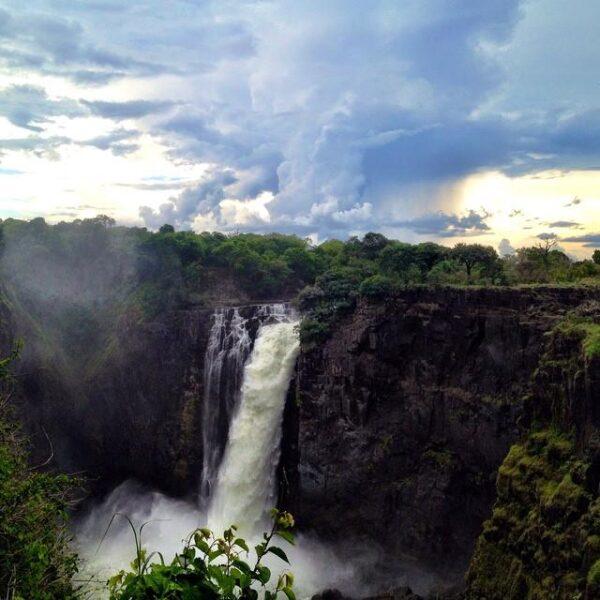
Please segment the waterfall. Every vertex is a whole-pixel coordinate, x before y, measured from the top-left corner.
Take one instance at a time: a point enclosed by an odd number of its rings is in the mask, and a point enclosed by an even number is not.
[[[285,401],[299,346],[295,319],[285,304],[217,309],[213,316],[205,357],[205,397],[203,430],[205,447],[203,487],[208,491],[202,506],[168,497],[156,491],[147,491],[130,481],[122,484],[101,504],[94,507],[77,526],[77,542],[80,554],[85,559],[84,572],[93,581],[105,580],[119,569],[127,568],[132,558],[131,532],[124,519],[116,520],[109,533],[106,528],[117,512],[128,516],[137,527],[146,522],[144,544],[150,551],[158,551],[168,560],[181,550],[181,540],[204,521],[217,533],[234,523],[240,526],[240,533],[250,541],[265,530],[264,514],[276,504],[276,473],[279,459]],[[337,588],[349,594],[357,590],[352,566],[345,559],[339,560],[333,551],[300,535],[295,546],[285,549],[292,563],[298,597],[311,597],[322,589]],[[277,559],[272,567],[281,571],[282,564]],[[102,542],[102,553],[97,551]]]
[[[287,321],[289,317],[289,308],[285,303],[260,305],[243,309],[237,307],[215,309],[204,361],[204,394],[202,430],[203,458],[203,466],[200,490],[200,505],[205,511],[208,507],[227,440],[232,416],[236,408],[239,404],[245,364],[252,350],[257,329],[269,323]]]
[[[276,470],[280,455],[280,445],[284,405],[299,346],[297,323],[289,318],[285,311],[278,307],[261,316],[270,318],[260,327],[250,358],[245,367],[239,407],[234,414],[229,430],[229,436],[220,467],[208,514],[209,526],[218,531],[234,523],[239,525],[245,532],[251,534],[256,532],[267,512],[276,502]]]

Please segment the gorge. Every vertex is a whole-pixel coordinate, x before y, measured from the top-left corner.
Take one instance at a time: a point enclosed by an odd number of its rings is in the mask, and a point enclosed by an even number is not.
[[[39,256],[26,254],[30,246],[9,246],[3,258],[2,326],[0,340],[5,356],[18,339],[25,341],[16,366],[16,387],[11,401],[31,442],[31,463],[49,471],[85,474],[85,498],[73,515],[82,556],[88,559],[116,511],[138,522],[153,521],[146,541],[170,553],[197,524],[247,517],[255,523],[272,503],[294,514],[301,540],[291,562],[309,595],[331,587],[359,599],[408,585],[418,594],[473,598],[571,597],[578,592],[593,598],[600,555],[598,510],[598,337],[600,293],[597,285],[398,285],[382,293],[368,257],[353,270],[345,264],[343,243],[335,260],[304,246],[305,257],[341,262],[341,267],[322,267],[322,275],[299,295],[295,272],[269,293],[207,256],[184,267],[161,244],[146,253],[144,244],[206,239],[188,233],[142,234],[142,246],[130,248],[122,238],[133,233],[93,226],[107,246],[83,259],[70,251],[53,257],[55,241]],[[110,569],[131,559],[130,532],[120,527],[97,555],[111,558]],[[256,237],[261,244],[299,244],[296,238]],[[244,238],[210,236],[215,244],[244,243]],[[426,244],[427,256],[442,250]],[[506,571],[514,587],[503,586]],[[300,348],[294,323],[300,321]],[[309,336],[305,325],[319,325]]]
[[[509,449],[528,428],[527,398],[531,379],[545,351],[547,335],[570,311],[588,305],[596,315],[598,296],[596,289],[539,287],[527,289],[410,289],[383,302],[364,301],[342,321],[325,344],[302,350],[286,399],[278,477],[279,502],[294,512],[301,530],[316,530],[325,541],[365,544],[376,554],[384,545],[397,575],[376,574],[386,584],[408,583],[422,593],[438,585],[445,589],[460,586],[484,521],[489,517],[496,497],[495,476]],[[241,384],[240,370],[249,358],[261,323],[282,320],[284,305],[247,305],[232,309],[189,308],[165,315],[158,321],[120,329],[119,354],[108,357],[84,388],[86,403],[75,403],[69,383],[39,368],[39,357],[24,355],[22,410],[30,431],[45,431],[53,441],[55,459],[60,469],[90,472],[93,492],[100,496],[122,480],[135,479],[170,494],[193,498],[201,487],[204,507],[228,438],[229,422]],[[206,418],[207,405],[216,399],[220,399],[210,422]],[[213,457],[208,457],[208,439],[216,440]],[[38,436],[40,457],[48,450],[42,437]],[[591,386],[589,403],[597,402],[597,388]],[[596,427],[588,421],[580,427]]]

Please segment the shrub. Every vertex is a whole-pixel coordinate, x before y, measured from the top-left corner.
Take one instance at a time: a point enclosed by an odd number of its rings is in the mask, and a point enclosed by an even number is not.
[[[293,589],[293,577],[291,573],[281,573],[272,591],[265,588],[271,579],[271,572],[262,562],[265,556],[272,554],[289,563],[284,550],[270,544],[275,535],[290,543],[295,542],[291,530],[294,524],[293,517],[288,513],[273,509],[273,525],[270,532],[264,534],[263,541],[256,545],[254,565],[249,565],[250,550],[246,541],[236,535],[237,528],[233,526],[223,532],[223,537],[215,537],[210,529],[200,528],[190,535],[182,551],[176,555],[170,564],[165,564],[162,554],[154,553],[148,555],[142,545],[141,536],[144,525],[137,532],[129,520],[134,534],[136,549],[136,557],[132,563],[130,571],[121,571],[110,579],[108,585],[111,600],[139,600],[167,598],[171,600],[253,600],[258,599],[261,590],[263,600],[274,600],[283,594],[290,600],[295,600]],[[159,562],[150,562],[156,557]]]
[[[330,328],[328,323],[309,318],[304,318],[301,323],[300,330],[300,341],[303,347],[306,347],[324,340],[330,335]]]
[[[362,296],[374,298],[384,298],[392,294],[396,287],[394,282],[391,278],[381,275],[374,275],[367,278],[360,284],[359,291]]]

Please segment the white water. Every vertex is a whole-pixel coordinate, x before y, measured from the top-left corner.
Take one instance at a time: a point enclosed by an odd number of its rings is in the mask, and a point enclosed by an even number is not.
[[[244,318],[237,307],[215,309],[204,360],[204,388],[202,429],[203,463],[200,490],[200,503],[203,510],[208,508],[224,451],[233,413],[239,404],[245,365],[252,349],[253,342],[250,330],[252,322],[261,324],[274,321],[278,322],[287,321],[290,312],[286,304],[267,304],[256,307],[251,318]]]
[[[284,321],[263,326],[259,331],[251,358],[245,368],[240,405],[231,422],[228,442],[220,468],[215,492],[208,513],[208,525],[218,532],[232,523],[238,525],[243,533],[249,535],[254,534],[265,525],[265,514],[275,505],[276,470],[279,459],[283,412],[288,388],[299,348],[297,323]]]

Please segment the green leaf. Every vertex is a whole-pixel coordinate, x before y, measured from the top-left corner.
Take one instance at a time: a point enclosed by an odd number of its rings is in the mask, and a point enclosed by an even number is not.
[[[286,587],[281,591],[287,596],[288,600],[295,600],[295,595],[293,591],[290,587]]]
[[[210,553],[210,548],[207,542],[206,542],[202,539],[196,539],[195,542],[196,547],[202,552],[207,555]]]
[[[277,529],[276,534],[277,535],[288,542],[289,543],[293,545],[295,544],[295,538],[293,533],[289,531],[285,530],[278,530]]]
[[[269,547],[267,551],[270,552],[274,554],[289,564],[289,561],[286,554],[281,548],[274,546],[270,547]]]
[[[220,556],[224,554],[224,550],[218,549],[208,553],[208,559],[211,563],[213,561]]]
[[[258,573],[257,574],[258,579],[263,585],[267,583],[270,579],[271,575],[271,572],[266,566],[262,565],[258,565],[257,568]]]
[[[234,559],[232,563],[234,565],[243,572],[247,574],[251,573],[252,571],[250,567],[246,562],[239,559]]]
[[[241,538],[238,538],[234,541],[234,545],[236,545],[241,548],[247,552],[249,552],[249,548],[246,542],[246,541]]]

